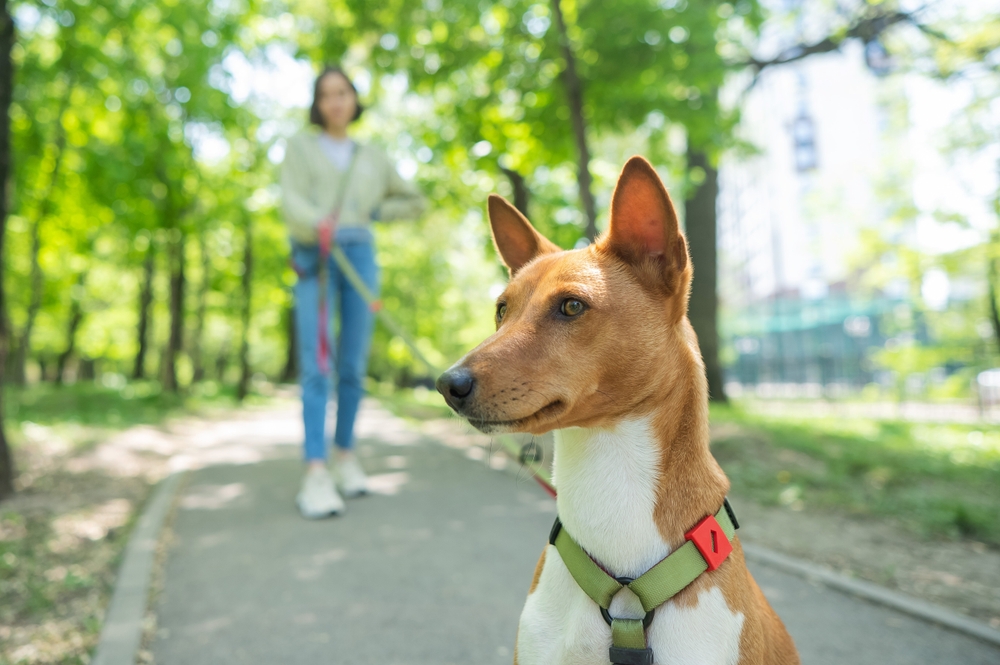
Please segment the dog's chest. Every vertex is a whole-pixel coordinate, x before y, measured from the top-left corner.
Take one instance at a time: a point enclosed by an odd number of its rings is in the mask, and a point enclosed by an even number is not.
[[[564,525],[582,547],[617,576],[638,577],[671,552],[653,520],[660,474],[660,449],[648,422],[638,419],[621,423],[612,430],[571,429],[556,432],[555,480],[559,494],[559,513]],[[549,545],[538,585],[527,599],[519,625],[517,649],[519,665],[605,665],[609,663],[610,630],[597,607],[574,580],[555,548]],[[739,644],[744,615],[730,611],[719,588],[702,591],[695,606],[681,608],[669,602],[657,609],[647,634],[657,665],[735,665],[739,659]],[[611,616],[627,617],[620,611],[627,605],[617,596],[611,605]]]
[[[637,577],[671,552],[653,520],[661,473],[660,448],[647,419],[624,420],[612,429],[597,430],[574,428],[555,431],[554,481],[558,492],[558,511],[562,522],[580,545],[616,576]]]
[[[520,618],[517,645],[517,662],[521,665],[609,665],[610,630],[596,605],[584,594],[563,563],[555,547],[549,546],[542,572],[534,592],[529,595]],[[713,587],[700,592],[696,606],[681,608],[670,602],[657,609],[647,634],[656,665],[736,665],[739,661],[739,647],[744,615],[730,611],[719,587]]]

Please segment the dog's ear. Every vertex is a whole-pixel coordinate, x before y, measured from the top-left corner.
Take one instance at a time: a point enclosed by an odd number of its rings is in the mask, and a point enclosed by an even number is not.
[[[676,292],[680,286],[686,294],[691,270],[686,241],[680,229],[678,217],[672,201],[660,178],[650,163],[640,156],[634,156],[626,163],[619,178],[612,198],[609,231],[598,243],[598,249],[611,252],[630,264],[643,267],[643,273],[656,272],[669,292]]]
[[[538,233],[520,211],[499,195],[491,194],[488,199],[488,212],[495,246],[503,262],[509,268],[511,277],[523,266],[539,255],[561,251],[560,248]]]

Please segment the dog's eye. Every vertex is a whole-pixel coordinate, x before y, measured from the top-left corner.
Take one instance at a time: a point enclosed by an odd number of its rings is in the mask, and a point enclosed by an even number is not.
[[[507,308],[506,303],[498,303],[496,310],[496,321],[499,326],[506,312]]]
[[[564,315],[570,317],[576,316],[583,312],[585,307],[581,301],[574,299],[565,299],[560,306],[560,312]]]

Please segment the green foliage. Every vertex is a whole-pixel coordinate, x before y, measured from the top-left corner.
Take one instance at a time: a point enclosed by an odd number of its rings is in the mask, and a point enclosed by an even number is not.
[[[373,97],[385,96],[384,85],[399,85],[397,73],[404,73],[407,94],[432,107],[406,127],[413,151],[426,146],[434,162],[451,167],[453,178],[483,179],[454,168],[463,165],[499,180],[504,168],[525,176],[532,192],[532,220],[561,246],[570,246],[582,236],[582,218],[576,206],[576,154],[562,73],[566,66],[550,3],[516,0],[487,4],[467,0],[446,3],[399,0],[390,3],[344,2],[331,7],[305,0],[288,4],[290,12],[301,19],[296,39],[302,53],[314,61],[342,61],[373,70]],[[634,0],[625,3],[563,2],[570,44],[584,88],[584,113],[591,142],[637,135],[640,141],[627,144],[625,156],[598,151],[591,166],[598,184],[598,199],[606,201],[624,157],[639,150],[663,166],[684,169],[682,157],[668,146],[668,134],[680,132],[700,147],[714,151],[730,143],[736,113],[720,109],[716,92],[761,20],[757,2],[658,2]]]
[[[487,192],[513,193],[506,169],[524,176],[531,193],[530,215],[541,231],[565,248],[582,237],[583,217],[577,206],[576,155],[563,76],[566,64],[551,2],[513,0],[497,2],[260,0],[204,3],[52,0],[42,4],[16,3],[20,39],[14,53],[18,79],[11,114],[16,167],[5,276],[15,343],[32,323],[29,361],[52,378],[54,362],[75,336],[77,358],[97,361],[96,374],[129,375],[136,356],[144,260],[151,255],[155,266],[147,367],[153,377],[168,340],[170,277],[185,268],[184,347],[177,367],[183,385],[202,375],[221,382],[235,382],[239,344],[246,333],[253,370],[276,378],[284,365],[292,282],[271,149],[304,121],[304,111],[283,109],[233,90],[232,60],[267,64],[269,48],[283,48],[315,63],[342,61],[362,84],[368,109],[356,136],[383,143],[395,160],[418,164],[417,181],[433,205],[424,220],[377,228],[385,304],[437,364],[448,364],[490,331],[492,297],[506,278],[494,258],[482,209]],[[744,59],[763,17],[755,0],[733,2],[561,0],[569,43],[583,86],[584,109],[598,206],[606,206],[622,160],[638,151],[649,156],[675,185],[697,181],[698,173],[685,173],[685,141],[712,154],[732,145],[737,111],[720,107],[718,90]],[[901,275],[915,286],[926,271],[940,265],[956,275],[995,260],[996,251],[930,260],[883,236],[872,237],[867,257],[897,253],[896,262],[864,276],[872,290]],[[989,316],[982,300],[957,313],[916,312],[954,355],[971,368],[990,364],[980,349],[966,342]],[[925,58],[942,77],[967,71],[995,42],[995,20],[979,23]],[[371,373],[404,384],[427,373],[399,340],[377,329]],[[962,146],[996,140],[988,118],[988,85],[972,104]],[[250,227],[254,260],[250,327],[240,324],[244,245]],[[875,359],[888,368],[918,365],[905,344]],[[896,196],[889,215],[902,227],[915,217],[912,201]],[[904,170],[887,175],[887,191],[909,181]],[[74,332],[68,326],[75,304],[83,310],[82,322]],[[224,147],[219,157],[198,153],[208,141]],[[41,292],[33,283],[36,231]]]
[[[977,372],[997,366],[1000,328],[993,325],[988,286],[992,281],[996,289],[996,260],[1000,253],[997,231],[977,228],[967,216],[970,200],[961,198],[948,203],[953,209],[921,210],[914,197],[914,161],[909,148],[911,107],[900,80],[889,79],[883,87],[892,93],[883,100],[886,124],[882,133],[890,148],[876,189],[886,212],[878,227],[862,231],[860,252],[853,258],[856,286],[867,296],[894,290],[903,302],[879,323],[891,338],[885,347],[870,356],[876,366],[896,373],[897,393],[902,399],[908,374],[924,375],[934,368],[958,369],[947,380],[918,396],[923,397],[970,397]],[[906,39],[904,34],[891,34],[888,42],[901,66],[907,71],[918,72],[953,84],[949,93],[969,101],[955,115],[943,153],[946,159],[977,159],[977,153],[995,151],[1000,134],[995,115],[984,111],[1000,91],[1000,75],[983,58],[1000,47],[1000,23],[993,14],[977,17],[962,16],[962,7],[943,7],[931,32],[940,31],[946,38]],[[969,238],[971,230],[980,233],[982,240],[948,253],[919,242],[920,230],[933,215],[935,225]],[[933,272],[946,273],[951,286],[947,306],[927,302],[922,287]],[[990,198],[995,212],[1000,212],[998,189]]]
[[[246,10],[256,10],[256,2],[240,9],[194,3],[136,3],[124,1],[109,3],[54,2],[38,6],[26,3],[16,6],[21,38],[14,54],[18,77],[12,111],[17,193],[10,228],[10,267],[4,277],[12,296],[9,312],[16,336],[23,334],[35,288],[31,281],[32,234],[37,226],[40,241],[41,305],[30,342],[32,356],[47,367],[67,347],[67,321],[72,300],[79,302],[85,315],[76,336],[78,356],[101,360],[100,371],[128,373],[137,349],[136,327],[144,257],[151,251],[155,259],[152,356],[166,343],[168,274],[180,268],[170,251],[181,248],[189,283],[203,285],[204,304],[186,301],[190,311],[204,311],[204,320],[187,327],[205,331],[203,339],[188,339],[188,350],[197,348],[207,363],[222,355],[224,370],[241,334],[232,324],[240,305],[241,246],[248,214],[255,225],[256,264],[270,288],[255,289],[254,353],[272,359],[280,356],[282,334],[276,311],[289,302],[284,285],[287,259],[282,222],[275,211],[276,198],[268,189],[273,181],[273,165],[264,157],[273,140],[254,141],[262,120],[231,99],[222,60],[235,46],[252,51],[257,45],[243,34]],[[198,139],[208,134],[228,143],[228,155],[212,164],[194,154]],[[275,373],[280,360],[261,365]],[[202,246],[212,257],[201,257]]]
[[[251,367],[274,377],[284,366],[291,282],[270,149],[300,121],[254,97],[236,101],[226,59],[267,62],[266,48],[292,43],[314,63],[342,60],[369,82],[371,108],[358,129],[359,138],[384,142],[395,159],[417,159],[419,183],[434,205],[422,221],[378,229],[385,303],[434,361],[445,365],[489,332],[491,301],[505,277],[494,258],[481,208],[488,191],[510,192],[503,168],[525,175],[532,193],[532,217],[545,234],[567,248],[582,236],[575,180],[575,154],[561,74],[565,64],[549,4],[512,0],[487,6],[477,2],[316,2],[312,0],[230,3],[129,2],[91,3],[55,0],[42,5],[17,4],[20,40],[14,55],[19,78],[12,112],[17,194],[10,224],[9,313],[17,341],[29,333],[30,362],[52,379],[55,360],[74,341],[77,358],[98,360],[97,374],[130,375],[139,347],[140,302],[147,256],[154,262],[147,368],[163,362],[177,280],[184,280],[184,347],[176,367],[183,385],[202,375],[233,382],[240,339],[249,335]],[[717,108],[716,93],[732,59],[760,19],[756,2],[666,3],[631,0],[625,8],[594,2],[563,2],[571,45],[585,88],[585,116],[598,149],[592,167],[604,202],[624,157],[638,149],[670,168],[683,161],[667,147],[667,136],[682,129],[704,145],[723,146],[736,116]],[[403,345],[378,329],[371,368],[374,375],[405,383],[426,372]],[[243,248],[249,223],[252,227],[254,264],[250,328],[241,330]],[[214,161],[196,152],[208,139],[227,148]],[[71,326],[74,307],[83,313],[78,329]],[[36,234],[39,281],[33,281]]]

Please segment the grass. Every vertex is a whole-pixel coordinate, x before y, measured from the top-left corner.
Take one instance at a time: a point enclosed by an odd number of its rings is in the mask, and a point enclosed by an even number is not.
[[[4,403],[6,432],[10,435],[18,473],[16,497],[0,504],[0,665],[19,663],[88,663],[100,634],[101,623],[132,523],[151,489],[145,477],[131,477],[101,469],[70,472],[64,463],[105,439],[112,432],[137,425],[159,425],[169,418],[237,405],[233,392],[211,383],[200,384],[181,396],[163,393],[156,382],[140,382],[113,387],[87,383],[61,387],[38,385],[21,390],[7,389]]]
[[[116,570],[137,510],[149,491],[145,482],[137,479],[109,479],[98,474],[68,475],[54,472],[39,479],[40,491],[50,491],[53,485],[70,484],[78,488],[81,483],[102,487],[95,493],[92,486],[64,502],[62,509],[50,502],[26,506],[0,504],[0,663],[34,663],[39,662],[86,663],[99,637],[102,618],[113,586]]]
[[[713,451],[732,481],[734,493],[771,505],[783,504],[797,510],[819,508],[894,519],[925,536],[976,540],[1000,546],[1000,428],[982,425],[908,423],[896,421],[774,418],[749,414],[736,407],[712,406],[711,417],[714,430]]]
[[[8,388],[5,395],[4,411],[5,423],[14,426],[26,422],[49,426],[73,424],[110,429],[121,429],[140,424],[158,424],[170,417],[207,408],[236,406],[235,390],[229,386],[220,387],[216,382],[207,382],[195,386],[182,395],[162,391],[157,381],[141,381],[127,384],[119,388],[107,387],[91,383],[57,387],[47,384],[39,384],[23,389]]]

